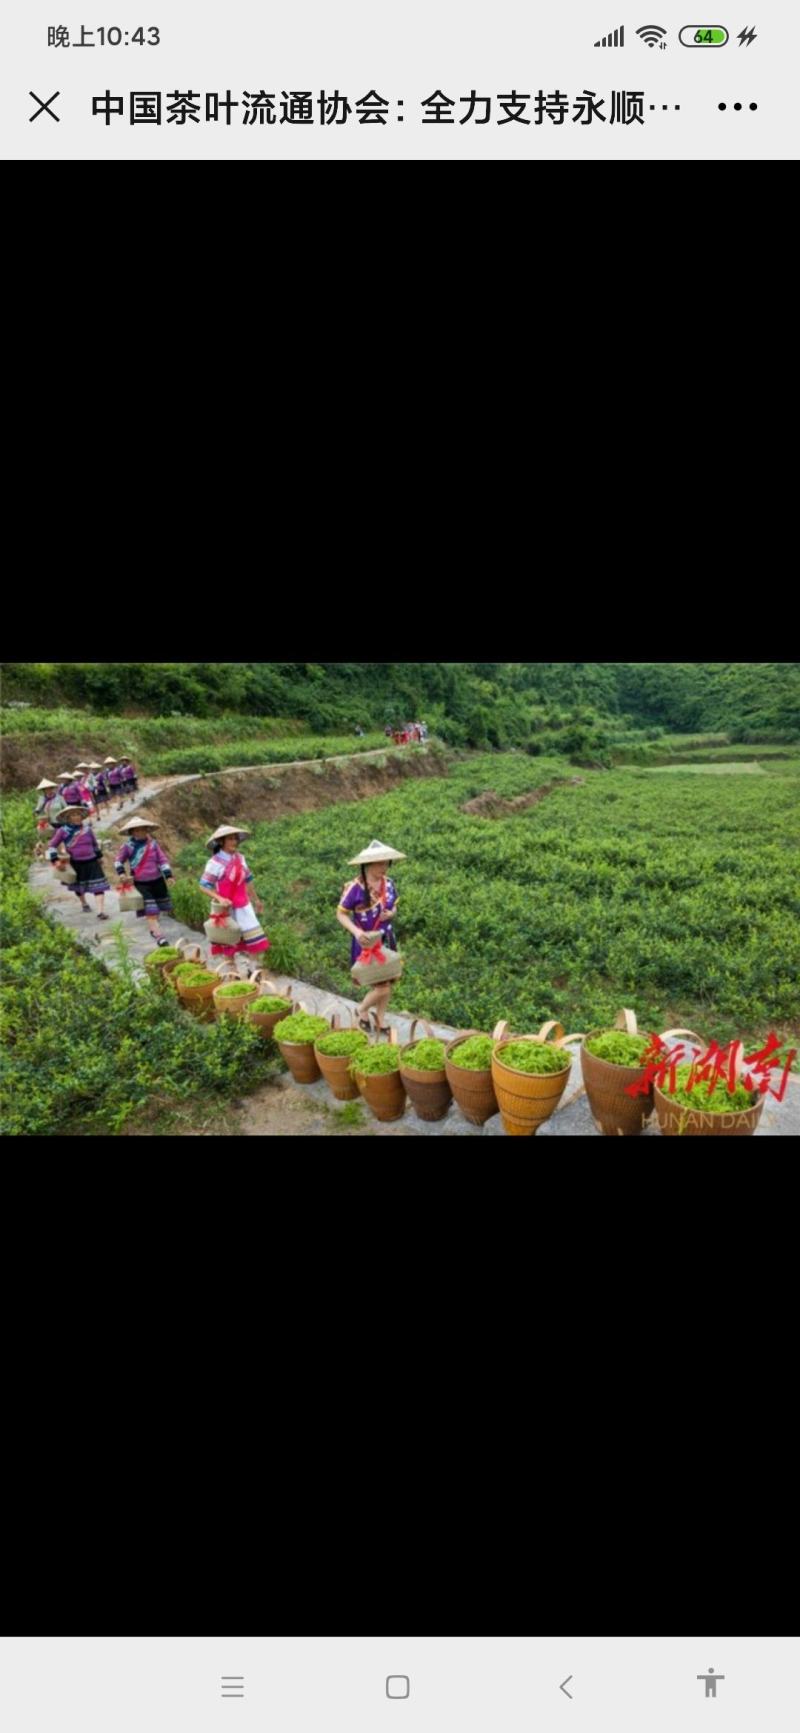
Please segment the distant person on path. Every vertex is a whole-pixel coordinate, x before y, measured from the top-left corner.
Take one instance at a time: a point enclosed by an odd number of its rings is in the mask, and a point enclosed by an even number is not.
[[[97,919],[108,920],[103,905],[104,895],[110,888],[102,870],[102,851],[83,807],[77,804],[66,806],[60,816],[61,821],[51,840],[47,853],[48,860],[54,865],[58,857],[59,846],[63,844],[76,875],[76,883],[67,887],[78,895],[84,913],[90,912],[86,899],[87,893],[97,898],[98,906]]]
[[[99,810],[104,810],[108,805],[109,801],[108,772],[101,766],[93,766],[95,773],[95,796]]]
[[[124,795],[121,765],[116,761],[112,759],[108,777],[112,801],[116,800],[121,808],[124,803]]]
[[[127,794],[133,793],[136,789],[138,784],[138,780],[135,768],[132,762],[128,757],[124,757],[120,762],[123,791]]]
[[[56,783],[43,777],[37,788],[38,798],[34,813],[37,820],[37,831],[47,834],[51,829],[51,823],[49,810],[58,787]]]
[[[67,806],[83,807],[85,816],[91,804],[91,792],[82,780],[81,775],[76,769],[71,775],[63,790],[63,797]]]
[[[49,811],[49,816],[54,828],[59,821],[60,815],[67,803],[64,797],[64,791],[69,784],[70,778],[62,772],[58,778],[58,788],[51,801]]]

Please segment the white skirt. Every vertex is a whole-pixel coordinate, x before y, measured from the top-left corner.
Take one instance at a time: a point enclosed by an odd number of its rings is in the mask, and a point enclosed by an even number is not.
[[[229,910],[229,917],[232,917],[243,932],[247,932],[258,926],[259,924],[253,905],[248,901],[243,907]]]

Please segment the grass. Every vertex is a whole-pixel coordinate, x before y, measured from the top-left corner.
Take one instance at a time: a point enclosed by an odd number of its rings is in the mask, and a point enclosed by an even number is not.
[[[723,762],[687,763],[645,767],[648,775],[671,774],[679,775],[687,773],[722,774],[767,774],[763,764],[752,762]]]

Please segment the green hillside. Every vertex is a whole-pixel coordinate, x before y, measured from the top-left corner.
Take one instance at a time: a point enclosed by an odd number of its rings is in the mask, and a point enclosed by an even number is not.
[[[312,733],[371,729],[419,716],[453,745],[600,752],[622,742],[629,733],[656,739],[662,733],[724,733],[734,740],[793,744],[800,741],[800,663],[271,663],[5,663],[0,665],[3,704],[91,709],[96,715],[206,717],[243,713],[253,718],[291,717]]]

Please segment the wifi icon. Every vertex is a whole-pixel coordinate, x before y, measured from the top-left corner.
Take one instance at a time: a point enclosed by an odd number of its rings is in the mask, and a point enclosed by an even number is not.
[[[663,49],[667,46],[663,39],[668,33],[662,26],[645,26],[637,29],[636,33],[649,48],[656,46]]]

